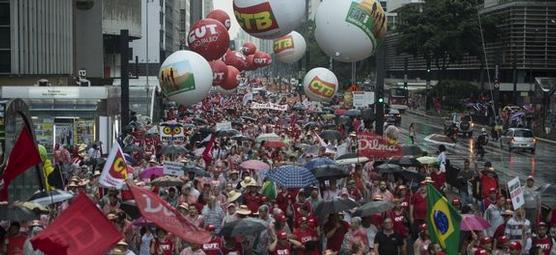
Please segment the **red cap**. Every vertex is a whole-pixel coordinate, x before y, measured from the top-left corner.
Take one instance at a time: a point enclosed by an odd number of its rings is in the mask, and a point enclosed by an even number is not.
[[[475,255],[489,255],[489,253],[484,249],[478,249],[475,253]]]
[[[480,245],[483,245],[492,243],[492,238],[487,236],[483,237],[480,240]]]
[[[308,219],[305,217],[302,217],[298,218],[298,224],[300,225],[304,223],[308,223]]]
[[[497,192],[496,188],[490,188],[489,191],[489,193],[494,193],[492,192],[496,193],[497,193]]]
[[[522,246],[520,242],[518,241],[512,241],[509,246],[510,246],[510,250],[522,250]]]
[[[455,198],[452,200],[452,204],[453,206],[457,206],[457,207],[461,206],[461,202],[459,198],[455,197],[457,198]]]
[[[279,214],[281,215],[278,215],[276,219],[277,221],[282,223],[285,222],[286,222],[286,216],[283,214]]]
[[[402,207],[409,207],[409,206],[408,202],[405,201],[400,204]]]
[[[287,239],[287,233],[284,231],[282,231],[278,233],[277,237],[282,240]]]
[[[215,226],[216,225],[210,224],[208,226],[207,224],[206,230],[209,231],[214,231],[216,229]]]
[[[428,227],[426,223],[422,223],[424,224],[419,225],[419,230],[422,231],[427,231],[428,229]]]
[[[545,227],[548,225],[544,222],[539,222],[537,225],[537,227]]]
[[[316,222],[314,218],[309,218],[308,221],[309,226],[316,226]]]
[[[497,239],[497,244],[499,245],[503,245],[507,243],[508,241],[509,243],[509,238],[507,236],[503,235],[501,237],[500,235]]]

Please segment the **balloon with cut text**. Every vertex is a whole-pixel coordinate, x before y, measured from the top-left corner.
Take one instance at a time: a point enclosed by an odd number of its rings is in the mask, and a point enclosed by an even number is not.
[[[246,42],[245,44],[244,42],[242,49],[241,47],[241,52],[246,56],[248,56],[254,54],[257,50],[257,48],[255,44],[251,42]]]
[[[246,71],[250,71],[255,70],[257,69],[257,65],[254,63],[254,59],[255,55],[253,54],[251,55],[250,55],[246,57],[247,61]]]
[[[228,65],[227,68],[227,73],[224,82],[219,86],[227,90],[231,90],[236,88],[239,84],[240,76],[240,71],[236,68],[233,66]]]
[[[257,51],[254,55],[253,61],[256,66],[259,67],[264,67],[270,65],[272,62],[272,57],[268,53],[260,51]]]
[[[224,55],[228,49],[230,40],[227,29],[217,20],[207,18],[198,21],[192,26],[187,38],[189,47],[193,51],[198,53],[210,61],[218,59]]]
[[[224,81],[226,77],[228,69],[227,66],[222,60],[219,59],[217,60],[212,61],[208,64],[210,64],[213,74],[213,86],[217,86],[221,85]]]
[[[288,64],[294,63],[301,59],[305,53],[306,49],[306,44],[305,40],[302,35],[295,31],[288,34],[273,41],[273,50],[278,60],[281,62]]]
[[[163,94],[171,100],[182,105],[192,105],[202,101],[207,96],[209,91],[212,86],[213,78],[213,73],[210,65],[204,57],[197,53],[192,51],[181,50],[173,53],[162,63],[159,73],[159,81]]]
[[[296,28],[305,21],[306,1],[300,0],[233,0],[234,14],[241,28],[249,34],[255,37],[263,39],[274,39],[286,35]]]
[[[222,59],[226,65],[232,66],[236,68],[241,71],[245,70],[247,66],[247,60],[245,56],[241,52],[237,51],[227,51],[222,58]]]
[[[224,11],[220,9],[215,9],[207,14],[207,18],[215,19],[216,20],[223,24],[226,28],[228,30],[230,29],[231,25],[231,20],[229,15]]]
[[[372,55],[384,37],[386,30],[386,18],[385,13],[379,1],[375,0],[362,0],[358,1],[344,0],[326,0],[319,4],[315,18],[315,38],[320,48],[330,57],[338,61],[345,62],[352,62],[362,60]]]
[[[337,78],[334,73],[327,69],[322,67],[318,67],[310,70],[305,76],[303,81],[304,91],[306,95],[310,100],[323,102],[331,100],[338,91],[338,82]]]

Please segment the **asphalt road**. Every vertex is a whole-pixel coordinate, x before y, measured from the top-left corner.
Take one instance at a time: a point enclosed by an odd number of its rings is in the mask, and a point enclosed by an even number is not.
[[[505,182],[516,177],[519,177],[523,185],[527,176],[532,175],[536,178],[536,187],[548,183],[556,184],[556,145],[543,142],[538,142],[536,148],[536,153],[532,154],[527,151],[516,151],[508,152],[507,148],[501,149],[499,143],[490,141],[486,147],[486,152],[483,161],[476,160],[472,139],[468,138],[460,137],[455,146],[447,146],[448,157],[453,164],[462,166],[465,158],[470,159],[472,167],[475,161],[481,168],[485,161],[491,161],[501,180]],[[407,143],[408,139],[408,134],[407,129],[411,122],[416,123],[417,143],[432,156],[436,155],[438,145],[424,141],[424,137],[434,133],[439,134],[443,134],[443,120],[438,117],[423,116],[410,113],[406,113],[402,115],[401,134],[401,143]],[[474,138],[480,132],[480,128],[475,127]]]

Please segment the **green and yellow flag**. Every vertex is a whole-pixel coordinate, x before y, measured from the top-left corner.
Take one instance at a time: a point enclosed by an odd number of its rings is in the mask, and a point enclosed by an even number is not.
[[[449,255],[457,255],[459,249],[460,229],[461,215],[452,206],[445,197],[430,184],[427,184],[427,219],[429,232],[432,242],[439,243],[443,250]]]

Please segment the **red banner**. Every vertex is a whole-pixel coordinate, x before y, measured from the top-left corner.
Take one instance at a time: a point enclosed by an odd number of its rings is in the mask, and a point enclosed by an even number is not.
[[[115,227],[102,213],[90,199],[82,192],[71,204],[71,205],[58,216],[55,221],[31,240],[33,247],[41,251],[45,254],[54,255],[63,255],[70,254],[89,255],[106,254],[119,240],[124,239],[122,235]]]
[[[400,145],[396,144],[389,144],[387,139],[373,133],[366,132],[362,132],[357,135],[358,145],[358,155],[370,158],[382,158],[399,157],[403,156],[403,151]]]
[[[141,214],[145,219],[154,223],[163,229],[174,234],[183,239],[187,242],[199,244],[207,243],[211,237],[209,233],[203,229],[196,226],[190,222],[173,207],[154,193],[148,190],[140,188],[128,182],[128,186],[134,197]]]

